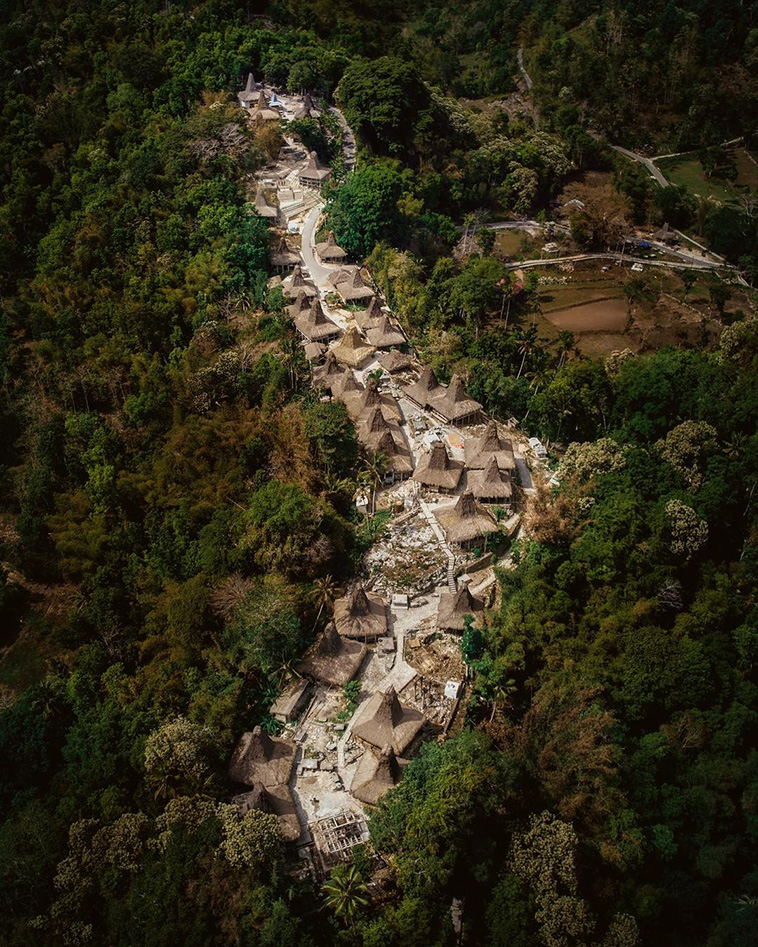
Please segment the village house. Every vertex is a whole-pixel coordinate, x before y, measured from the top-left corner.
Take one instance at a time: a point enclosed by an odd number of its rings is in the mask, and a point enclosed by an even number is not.
[[[478,504],[471,492],[464,492],[458,499],[454,505],[436,510],[435,515],[445,534],[447,542],[451,545],[465,549],[470,548],[487,539],[490,534],[497,532],[498,527],[489,510]]]
[[[306,92],[301,106],[296,111],[294,116],[296,120],[311,119],[318,119],[321,113],[316,107],[310,94]]]
[[[484,610],[484,602],[480,599],[473,596],[466,584],[462,584],[456,593],[444,592],[440,594],[440,599],[437,618],[437,629],[441,631],[456,632],[462,633],[465,628],[465,616],[471,616],[475,627],[481,625],[481,615]]]
[[[270,260],[273,267],[280,273],[285,272],[295,266],[299,261],[299,255],[289,247],[284,236],[280,235],[273,246],[270,255]]]
[[[357,327],[353,325],[348,327],[340,341],[334,346],[332,350],[339,361],[353,368],[358,368],[375,354],[375,347],[361,337]]]
[[[326,628],[318,640],[309,650],[299,668],[300,672],[314,679],[335,687],[342,687],[356,676],[367,652],[366,646],[359,641],[343,637],[337,631],[333,622],[329,622]]]
[[[324,342],[338,337],[341,330],[325,313],[319,299],[314,297],[309,308],[298,313],[293,320],[297,331],[308,341]]]
[[[407,705],[401,704],[394,687],[390,686],[386,693],[379,691],[375,692],[366,704],[357,721],[352,725],[352,735],[366,743],[380,750],[390,746],[397,756],[402,756],[419,734],[425,723],[425,718],[421,712]]]
[[[491,454],[484,469],[471,471],[467,474],[467,487],[478,501],[485,503],[509,504],[513,495],[513,486],[510,473],[499,468],[495,455]]]
[[[260,87],[255,81],[253,73],[249,72],[244,89],[237,95],[238,101],[241,106],[246,109],[253,108],[257,100]]]
[[[379,364],[387,373],[392,374],[410,369],[411,363],[410,358],[406,355],[396,350],[392,350],[387,352],[383,352],[378,359]]]
[[[369,299],[374,295],[374,291],[362,281],[359,268],[351,269],[342,269],[330,275],[328,279],[345,303],[354,303]]]
[[[321,263],[340,263],[347,255],[346,251],[337,245],[333,231],[329,231],[325,241],[315,244],[315,251]]]
[[[308,162],[299,174],[298,179],[301,186],[320,191],[331,177],[331,169],[321,164],[315,151],[311,151],[309,157]]]
[[[365,330],[376,327],[379,323],[380,319],[385,318],[386,314],[383,309],[378,298],[373,296],[365,310],[354,312],[353,317],[361,329]]]
[[[352,372],[347,371],[337,360],[332,350],[328,350],[323,365],[315,367],[312,372],[312,382],[314,387],[326,390],[329,394],[334,395],[333,387],[336,380],[347,375],[352,376]]]
[[[470,438],[466,440],[464,447],[464,454],[466,465],[469,469],[477,470],[483,470],[490,458],[494,456],[498,466],[503,471],[512,472],[516,467],[512,444],[510,440],[500,437],[497,424],[493,419],[487,425],[483,434],[480,438]]]
[[[372,408],[368,416],[357,427],[358,439],[372,454],[382,454],[387,462],[387,481],[404,480],[413,473],[413,459],[400,426],[387,420],[379,406]]]
[[[353,796],[359,800],[369,805],[375,806],[383,796],[399,782],[402,776],[401,769],[391,745],[386,745],[378,755],[373,749],[367,749],[362,756],[354,774],[350,789]]]
[[[407,398],[422,409],[428,409],[436,396],[440,393],[441,387],[431,367],[426,366],[422,371],[417,381],[409,385],[404,388],[404,393]]]
[[[294,301],[286,307],[286,311],[289,317],[294,320],[303,312],[309,310],[311,306],[311,300],[302,289],[299,289]]]
[[[254,109],[249,109],[251,120],[257,122],[280,121],[281,115],[275,109],[269,108],[264,91],[261,89],[258,94],[256,106]]]
[[[317,342],[308,342],[303,345],[304,354],[307,360],[312,366],[315,366],[321,364],[328,350],[324,344]]]
[[[448,387],[442,389],[441,393],[436,391],[431,403],[431,409],[446,421],[455,425],[462,425],[475,423],[479,417],[482,407],[480,403],[468,397],[461,379],[458,375],[454,374]]]
[[[394,346],[403,345],[406,340],[402,331],[391,323],[386,316],[379,319],[374,327],[370,327],[366,333],[369,342],[379,348],[390,348]]]
[[[291,274],[283,280],[282,291],[284,296],[290,298],[295,298],[301,290],[308,297],[318,296],[318,292],[314,284],[305,279],[301,266],[299,264],[294,267]]]
[[[369,642],[386,635],[388,626],[387,610],[384,600],[379,596],[366,592],[361,583],[356,583],[347,595],[335,601],[333,612],[335,628],[340,635],[349,638]]]
[[[354,421],[367,416],[373,408],[379,406],[385,418],[390,421],[399,422],[401,415],[399,407],[394,397],[390,394],[379,390],[378,383],[375,378],[369,378],[363,390],[341,391],[339,397],[345,404],[349,414]]]
[[[234,796],[231,801],[237,808],[241,816],[252,810],[256,810],[277,815],[283,839],[287,842],[295,842],[299,839],[301,832],[301,827],[293,797],[288,785],[282,784],[266,788],[262,783],[256,783],[250,791]]]
[[[256,726],[253,730],[242,735],[233,753],[229,764],[228,775],[233,782],[254,787],[258,782],[267,788],[288,784],[295,758],[296,748],[292,742],[267,734],[260,726]]]
[[[417,465],[412,479],[421,484],[444,494],[454,493],[458,486],[464,469],[464,463],[450,459],[444,443],[438,440],[432,446],[431,450],[422,456]]]

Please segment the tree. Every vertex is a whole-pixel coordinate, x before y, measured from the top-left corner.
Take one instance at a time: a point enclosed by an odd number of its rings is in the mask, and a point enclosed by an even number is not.
[[[380,452],[376,452],[364,458],[359,479],[370,486],[371,494],[371,513],[375,513],[376,499],[376,492],[379,486],[383,481],[388,469],[388,462],[384,454]]]
[[[403,180],[395,164],[391,163],[361,164],[331,196],[326,208],[330,228],[334,231],[338,243],[354,257],[365,258],[379,242],[394,243],[400,238],[403,218],[398,206],[403,190]]]
[[[154,790],[156,798],[167,798],[180,792],[189,793],[205,791],[212,782],[215,764],[221,748],[215,734],[208,728],[199,726],[182,717],[168,722],[149,736],[145,745],[144,764],[148,782]]]
[[[339,918],[352,927],[361,911],[369,902],[367,885],[363,882],[355,864],[347,866],[338,866],[333,870],[330,878],[322,887],[325,897],[325,903],[335,914]]]

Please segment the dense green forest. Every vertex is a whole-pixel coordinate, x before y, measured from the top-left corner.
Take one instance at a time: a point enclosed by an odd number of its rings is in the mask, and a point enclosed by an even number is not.
[[[452,255],[462,224],[473,211],[546,215],[564,183],[580,171],[607,170],[630,219],[702,224],[712,247],[754,279],[758,269],[758,216],[753,202],[702,206],[683,188],[658,193],[641,172],[619,164],[606,142],[662,150],[709,149],[737,136],[754,146],[758,132],[758,7],[749,3],[496,0],[361,3],[303,0],[277,3],[8,0],[0,13],[0,647],[0,942],[12,944],[382,945],[453,945],[452,900],[463,903],[466,944],[749,947],[758,944],[758,512],[758,320],[731,312],[716,345],[594,360],[580,356],[569,333],[548,346],[529,323],[536,286],[518,284],[485,242],[465,262]],[[374,865],[365,849],[333,878],[331,892],[292,878],[275,817],[255,811],[241,818],[229,801],[226,765],[237,736],[257,724],[276,729],[269,712],[283,673],[315,636],[325,578],[351,576],[373,537],[351,501],[366,472],[345,407],[318,401],[278,292],[269,290],[269,232],[248,204],[250,176],[280,149],[278,133],[250,129],[233,97],[251,68],[269,84],[335,99],[358,136],[358,169],[328,194],[327,214],[340,242],[369,268],[414,342],[443,379],[465,368],[470,392],[490,410],[566,447],[555,489],[541,488],[484,630],[463,637],[475,687],[461,735],[426,746],[370,820],[371,843],[392,870],[391,895],[374,904],[366,894]],[[513,94],[520,45],[532,77],[538,122],[467,108],[464,103]],[[580,224],[588,247],[610,240],[588,209]],[[300,132],[328,155],[328,128],[304,126]],[[510,331],[491,325],[507,303]]]

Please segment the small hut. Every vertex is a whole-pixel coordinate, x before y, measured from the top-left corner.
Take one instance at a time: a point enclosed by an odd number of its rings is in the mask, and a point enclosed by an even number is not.
[[[386,418],[380,406],[376,406],[370,410],[368,415],[357,427],[358,438],[364,447],[373,454],[382,453],[387,460],[388,472],[392,479],[406,479],[413,471],[413,459],[400,426]]]
[[[275,700],[270,709],[271,715],[279,722],[285,724],[297,718],[306,703],[308,695],[308,682],[302,679],[298,679],[291,682],[281,695]]]
[[[300,172],[298,178],[300,185],[308,188],[315,189],[320,191],[331,177],[331,169],[321,164],[315,151],[310,152],[309,159],[306,165]]]
[[[310,94],[306,92],[301,106],[296,111],[294,116],[296,120],[309,119],[316,119],[320,116],[320,112],[316,107]]]
[[[259,87],[255,81],[253,73],[249,72],[244,89],[236,95],[241,106],[246,109],[252,109],[257,99]]]
[[[496,421],[491,420],[487,425],[483,434],[480,438],[471,438],[466,440],[464,447],[464,453],[466,465],[469,469],[478,470],[483,470],[491,456],[494,456],[500,470],[511,471],[516,467],[511,441],[500,437]]]
[[[334,386],[337,381],[345,378],[348,374],[352,378],[352,373],[346,371],[344,367],[339,364],[333,352],[327,351],[325,360],[323,365],[315,367],[312,372],[312,379],[314,387],[326,389],[332,394],[334,394]]]
[[[325,342],[339,336],[341,330],[325,313],[319,299],[314,297],[308,310],[300,312],[294,319],[295,326],[299,333],[308,341],[314,341]]]
[[[262,217],[268,219],[277,220],[279,213],[279,208],[269,204],[262,188],[258,188],[255,199],[254,206],[257,213]]]
[[[295,266],[299,261],[299,255],[289,247],[283,234],[275,244],[271,251],[270,257],[272,265],[280,272],[285,271]]]
[[[426,720],[421,712],[401,703],[393,686],[384,693],[378,691],[369,699],[358,720],[352,727],[352,735],[381,750],[389,746],[397,756],[401,756],[418,735]]]
[[[374,407],[380,407],[386,419],[398,422],[401,416],[399,407],[394,397],[387,393],[379,391],[378,383],[375,378],[369,378],[366,383],[365,388],[361,391],[346,392],[342,390],[339,396],[344,402],[351,417],[354,421],[367,416]]]
[[[378,755],[372,750],[367,750],[361,758],[354,774],[350,789],[353,796],[363,802],[370,805],[377,805],[378,801],[401,780],[402,772],[391,745],[386,745]]]
[[[329,231],[326,240],[315,245],[315,250],[321,263],[337,263],[344,259],[347,255],[346,251],[337,245],[333,231]]]
[[[231,801],[238,808],[239,814],[243,815],[252,810],[256,810],[277,815],[283,839],[288,842],[294,842],[299,839],[301,832],[301,827],[292,795],[288,785],[284,784],[267,788],[258,782],[250,791],[233,797]]]
[[[323,360],[326,354],[327,350],[326,346],[318,342],[308,342],[303,345],[305,357],[311,365],[319,365]]]
[[[303,290],[299,290],[293,302],[288,306],[286,308],[287,313],[291,319],[295,319],[303,312],[307,311],[311,305],[311,301]]]
[[[407,397],[414,403],[423,409],[429,407],[434,399],[440,392],[441,388],[431,367],[427,366],[423,370],[417,381],[410,385],[405,387],[404,392]]]
[[[283,282],[283,287],[282,291],[285,297],[294,298],[302,291],[309,299],[319,294],[314,284],[304,278],[301,266],[299,264],[294,267],[292,272]]]
[[[386,605],[381,597],[366,592],[361,583],[357,583],[346,596],[336,600],[334,604],[334,624],[338,633],[345,637],[365,641],[373,641],[387,633],[388,626]]]
[[[484,602],[472,595],[467,585],[462,585],[456,593],[444,592],[440,594],[440,599],[437,618],[437,629],[443,631],[464,632],[466,616],[472,616],[475,626],[480,626],[481,614],[484,609]]]
[[[431,404],[432,409],[448,422],[456,425],[474,423],[480,414],[483,405],[468,397],[461,379],[458,375],[454,374],[448,387],[434,397]]]
[[[448,543],[463,548],[469,548],[498,530],[496,522],[488,510],[477,503],[472,493],[466,492],[461,495],[454,505],[435,511],[436,518],[445,532]]]
[[[351,303],[369,299],[374,296],[374,291],[362,281],[359,268],[352,270],[342,269],[330,275],[328,279],[345,303]]]
[[[294,744],[286,740],[270,736],[258,725],[253,731],[242,734],[232,755],[228,770],[229,777],[233,782],[254,787],[258,782],[267,788],[288,783],[294,763],[296,748]]]
[[[509,471],[500,471],[495,455],[493,453],[489,458],[483,471],[475,470],[469,473],[467,479],[467,487],[478,501],[486,503],[496,503],[509,504],[513,495],[513,485]]]
[[[387,317],[377,297],[373,296],[366,310],[360,311],[353,313],[353,317],[358,325],[364,330],[375,327],[378,323],[378,320]]]
[[[377,325],[367,330],[367,337],[370,342],[378,348],[390,348],[394,346],[403,345],[406,341],[405,337],[402,331],[391,323],[386,316],[379,319]]]
[[[331,388],[331,394],[333,398],[341,398],[352,393],[362,391],[364,387],[355,377],[352,371],[341,366],[343,372],[334,379]],[[333,354],[332,349],[329,354]]]
[[[261,89],[259,92],[256,108],[251,111],[251,120],[258,122],[279,121],[281,117],[279,113],[274,109],[269,108],[264,91]]]
[[[391,374],[407,370],[411,368],[411,362],[408,356],[401,353],[396,350],[393,350],[383,353],[379,356],[378,361],[379,365],[386,371]]]
[[[357,368],[375,354],[375,347],[363,339],[356,326],[349,326],[342,338],[333,348],[333,352],[339,361],[353,368]]]
[[[311,647],[300,667],[300,672],[334,687],[341,687],[354,678],[358,671],[366,653],[366,647],[362,642],[341,637],[333,622],[329,623],[316,644]]]
[[[450,459],[445,444],[441,441],[437,441],[432,446],[430,452],[422,456],[416,468],[412,479],[421,484],[432,488],[442,493],[454,493],[460,481],[464,468],[464,463]]]

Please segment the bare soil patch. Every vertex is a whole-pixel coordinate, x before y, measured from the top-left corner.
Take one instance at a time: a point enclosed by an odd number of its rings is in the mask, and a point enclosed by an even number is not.
[[[572,305],[564,309],[555,310],[545,314],[545,318],[561,330],[569,330],[577,333],[600,332],[622,332],[626,326],[628,317],[628,305],[624,298],[608,298]]]

